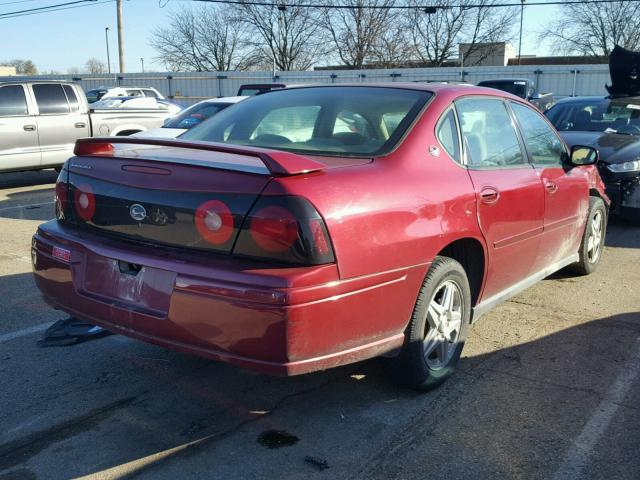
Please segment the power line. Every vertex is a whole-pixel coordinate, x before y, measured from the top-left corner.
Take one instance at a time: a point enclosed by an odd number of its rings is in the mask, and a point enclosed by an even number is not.
[[[237,5],[262,6],[275,7],[281,10],[286,10],[286,8],[306,8],[329,9],[375,9],[390,10],[395,9],[410,10],[423,10],[427,13],[435,13],[436,10],[443,10],[457,8],[494,8],[519,7],[521,3],[474,4],[424,5],[347,5],[304,3],[270,2],[266,1],[220,0],[191,0],[198,2],[222,4]],[[640,0],[555,0],[553,1],[541,1],[527,2],[526,6],[537,6],[583,4],[631,3],[638,3]]]
[[[46,10],[34,11],[23,13],[10,12],[6,13],[0,15],[0,20],[4,20],[9,19],[20,17],[59,11],[86,7],[109,3],[112,3],[116,0],[83,0],[91,3],[84,3],[84,4],[62,7],[54,5],[49,7],[50,8]]]
[[[0,13],[0,17],[8,16],[17,14],[26,13],[37,11],[41,11],[46,10],[53,8],[60,7],[77,4],[91,2],[95,2],[98,0],[77,0],[65,3],[52,5],[17,11],[4,13]]]

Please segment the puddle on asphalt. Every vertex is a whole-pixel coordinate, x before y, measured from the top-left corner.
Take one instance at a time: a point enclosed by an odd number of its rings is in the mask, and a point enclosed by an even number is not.
[[[268,448],[279,448],[293,445],[299,441],[299,438],[285,431],[279,430],[268,430],[261,433],[258,437],[257,442]]]

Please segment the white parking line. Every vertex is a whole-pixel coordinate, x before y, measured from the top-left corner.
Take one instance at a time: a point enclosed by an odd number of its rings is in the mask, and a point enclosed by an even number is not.
[[[552,477],[553,480],[562,480],[570,478],[581,478],[581,474],[586,466],[590,456],[602,435],[604,434],[622,401],[640,372],[640,336],[635,341],[635,350],[630,360],[623,368],[613,385],[597,408],[595,412],[584,427],[580,435],[576,438],[559,468]]]
[[[21,330],[1,335],[0,336],[0,343],[2,343],[33,334],[44,330],[50,326],[53,322],[48,322],[28,328]]]
[[[51,201],[48,201],[50,202],[37,203],[25,205],[19,205],[1,208],[0,207],[0,212],[11,210],[20,209],[26,209],[34,207],[38,207],[52,204],[55,202]]]

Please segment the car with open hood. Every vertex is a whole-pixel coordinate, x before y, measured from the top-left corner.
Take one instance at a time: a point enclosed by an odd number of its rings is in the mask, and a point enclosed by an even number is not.
[[[610,96],[577,97],[567,98],[560,101],[545,113],[569,145],[589,145],[598,150],[600,159],[598,165],[601,177],[605,183],[607,194],[612,202],[612,213],[621,215],[640,224],[640,84],[635,73],[634,61],[640,65],[640,55],[617,47],[611,55],[610,64],[612,83],[608,88]]]
[[[453,85],[392,83],[319,86],[277,90],[259,95],[224,110],[175,139],[112,137],[80,140],[56,182],[56,219],[40,225],[32,241],[32,257],[36,283],[48,304],[88,322],[137,339],[267,373],[293,375],[325,369],[383,355],[397,378],[418,389],[434,388],[450,376],[459,360],[471,323],[499,303],[561,268],[569,267],[579,275],[594,272],[602,255],[608,204],[596,167],[597,152],[588,146],[568,148],[542,114],[523,99],[494,89]]]

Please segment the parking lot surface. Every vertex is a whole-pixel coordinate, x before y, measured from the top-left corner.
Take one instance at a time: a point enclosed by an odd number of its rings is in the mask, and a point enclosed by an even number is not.
[[[90,478],[337,479],[343,478],[392,479],[457,478],[639,479],[640,471],[640,228],[614,220],[610,225],[603,260],[596,274],[577,278],[563,272],[546,279],[486,315],[472,329],[457,373],[442,387],[425,395],[396,386],[387,376],[382,361],[374,360],[301,377],[275,378],[180,354],[115,335],[72,346],[41,348],[36,343],[47,326],[66,316],[43,304],[31,276],[30,239],[38,224],[53,217],[53,171],[0,175],[0,379],[0,479]]]

